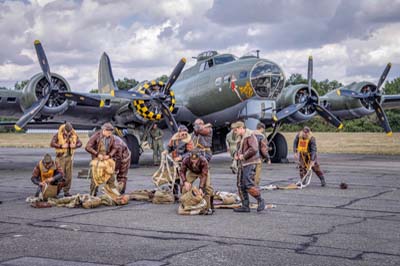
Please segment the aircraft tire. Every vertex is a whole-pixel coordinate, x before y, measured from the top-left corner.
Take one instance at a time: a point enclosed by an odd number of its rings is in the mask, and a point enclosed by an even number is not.
[[[270,148],[272,148],[269,152],[271,158],[271,162],[274,163],[279,163],[286,162],[287,160],[288,149],[287,142],[284,136],[278,132],[271,141],[271,139],[270,141],[271,135],[268,136],[268,139]]]
[[[125,136],[125,139],[128,147],[131,152],[131,168],[138,168],[139,166],[140,151],[140,147],[139,143],[137,139],[134,135],[130,135],[130,134]]]

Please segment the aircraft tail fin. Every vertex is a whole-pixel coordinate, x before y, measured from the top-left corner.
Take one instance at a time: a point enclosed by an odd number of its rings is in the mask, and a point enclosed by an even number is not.
[[[99,93],[109,93],[113,90],[118,90],[118,88],[115,83],[112,71],[110,60],[107,54],[104,52],[101,57],[99,65],[98,78],[98,89]]]

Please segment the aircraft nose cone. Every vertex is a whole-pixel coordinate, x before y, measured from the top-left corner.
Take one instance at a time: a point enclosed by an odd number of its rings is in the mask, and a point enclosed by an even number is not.
[[[284,74],[281,68],[276,64],[272,62],[266,60],[262,60],[257,62],[254,66],[250,74],[251,83],[256,93],[259,97],[272,98],[278,95],[283,88],[285,79]]]

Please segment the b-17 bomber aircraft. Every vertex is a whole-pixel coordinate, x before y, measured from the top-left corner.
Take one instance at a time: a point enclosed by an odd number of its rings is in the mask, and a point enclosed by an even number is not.
[[[207,123],[212,123],[214,131],[212,149],[215,154],[226,151],[225,138],[231,123],[239,119],[245,120],[246,126],[253,129],[259,121],[274,129],[268,137],[271,149],[270,153],[272,162],[285,161],[288,153],[287,143],[283,135],[279,133],[279,127],[285,123],[297,123],[306,121],[319,114],[328,122],[339,129],[343,127],[342,121],[376,113],[383,128],[389,136],[392,132],[382,107],[399,108],[400,95],[385,95],[381,88],[392,65],[387,65],[377,84],[369,82],[356,82],[320,96],[311,85],[313,70],[313,62],[310,56],[308,64],[308,84],[293,85],[285,87],[285,74],[279,65],[269,60],[260,58],[256,55],[249,55],[238,58],[231,54],[219,54],[215,51],[203,52],[196,57],[196,64],[182,72],[186,62],[185,58],[180,60],[165,83],[155,80],[141,83],[129,91],[118,90],[114,80],[110,60],[106,53],[101,56],[99,68],[98,85],[99,93],[84,93],[72,91],[68,83],[61,75],[51,72],[43,47],[38,40],[34,44],[42,72],[33,76],[22,91],[0,90],[0,116],[17,119],[14,125],[17,130],[28,127],[44,126],[50,128],[67,121],[71,122],[75,128],[88,129],[98,129],[103,123],[111,121],[119,135],[124,138],[132,152],[132,164],[137,165],[141,152],[141,144],[154,123],[159,123],[160,127],[175,132],[179,123],[191,127],[195,118],[201,118]]]

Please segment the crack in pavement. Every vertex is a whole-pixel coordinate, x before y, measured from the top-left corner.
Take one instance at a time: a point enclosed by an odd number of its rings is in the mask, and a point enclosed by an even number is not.
[[[344,208],[349,206],[359,201],[367,199],[371,199],[380,196],[389,192],[393,192],[397,190],[398,189],[391,189],[393,190],[388,190],[381,192],[380,192],[376,194],[371,196],[363,197],[355,199],[352,200],[345,204],[336,206],[335,208]]]
[[[380,213],[395,214],[393,215],[400,214],[400,212],[392,211],[373,210],[364,209],[354,208],[339,208],[336,206],[322,206],[308,205],[298,204],[294,204],[280,203],[272,202],[270,203],[274,204],[278,206],[280,205],[287,206],[302,207],[319,208],[332,209],[351,210],[355,210],[365,212]],[[274,211],[276,211],[275,209]]]
[[[337,228],[343,226],[345,226],[359,224],[366,221],[367,219],[368,218],[364,218],[359,221],[340,224],[334,225],[325,232],[322,232],[310,234],[301,234],[300,236],[312,238],[307,242],[300,245],[300,248],[296,249],[295,252],[296,253],[301,254],[314,244],[318,242],[320,236],[327,235],[331,233]]]
[[[202,245],[195,248],[184,251],[179,252],[170,254],[160,259],[159,261],[162,261],[167,260],[175,256],[181,255],[187,253],[199,250],[205,247],[210,246],[210,244],[206,244],[208,245]]]

